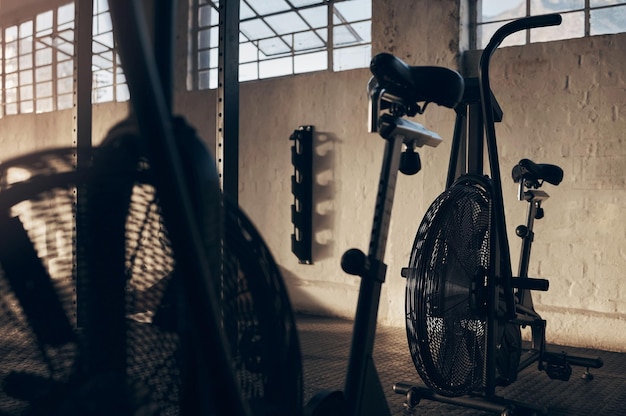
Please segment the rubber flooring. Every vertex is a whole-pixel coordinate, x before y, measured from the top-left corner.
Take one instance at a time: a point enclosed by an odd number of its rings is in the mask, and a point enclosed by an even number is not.
[[[602,368],[590,370],[593,375],[593,380],[582,379],[585,368],[573,366],[570,381],[552,380],[534,364],[523,370],[513,384],[496,390],[497,396],[546,408],[549,416],[597,416],[626,414],[626,354],[550,345],[550,350],[600,358],[605,362]],[[353,322],[348,320],[298,315],[297,320],[303,359],[304,389],[305,404],[321,390],[343,390],[352,334]],[[411,411],[407,410],[404,404],[406,396],[394,393],[393,384],[400,382],[422,384],[411,358],[404,328],[378,326],[373,358],[391,415],[447,415],[483,416],[498,414],[424,399]]]

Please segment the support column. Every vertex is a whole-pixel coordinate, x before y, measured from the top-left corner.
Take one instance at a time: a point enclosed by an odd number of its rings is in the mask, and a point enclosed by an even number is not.
[[[221,1],[219,7],[219,49],[217,101],[217,119],[216,152],[220,182],[223,192],[227,195],[236,203],[238,202],[239,124],[239,10],[239,1]]]

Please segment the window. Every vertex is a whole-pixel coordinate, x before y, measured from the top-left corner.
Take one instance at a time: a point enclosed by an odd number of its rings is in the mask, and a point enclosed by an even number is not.
[[[0,116],[22,113],[39,113],[60,109],[71,108],[73,104],[72,89],[73,84],[74,24],[74,7],[71,3],[37,15],[33,18],[16,25],[3,28],[0,32],[0,56],[2,64],[0,68],[0,79],[2,86],[2,108]]]
[[[323,70],[339,71],[368,66],[371,56],[371,0],[240,0],[239,81],[246,81]],[[219,1],[201,0],[190,0],[190,25],[187,86],[189,90],[213,88],[217,87],[218,45],[219,30],[218,23],[218,11]]]
[[[39,113],[72,108],[74,100],[74,64],[75,12],[74,3],[72,2],[41,13],[18,24],[0,29],[0,84],[2,92],[0,96],[0,116],[27,113]],[[94,0],[93,21],[92,65],[93,82],[92,101],[96,103],[128,100],[129,95],[118,57],[114,49],[112,29],[107,0]]]
[[[92,36],[92,103],[99,103],[117,101],[127,101],[129,98],[129,92],[121,66],[120,60],[114,48],[114,38],[112,24],[107,0],[94,0]]]
[[[483,5],[477,10],[476,25],[476,47],[484,48],[492,35],[499,27],[512,20],[527,16],[554,13],[562,14],[563,21],[561,25],[519,32],[507,38],[503,44],[505,46],[598,35],[626,32],[626,0],[483,0],[478,3]]]

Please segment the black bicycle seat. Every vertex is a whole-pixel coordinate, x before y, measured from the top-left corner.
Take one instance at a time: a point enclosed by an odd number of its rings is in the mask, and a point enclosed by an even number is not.
[[[523,180],[537,182],[542,180],[554,185],[559,185],[563,178],[563,170],[558,166],[550,164],[538,164],[528,159],[523,159],[512,169],[512,174],[513,180],[517,183]]]
[[[461,100],[464,89],[464,80],[458,72],[445,67],[429,66],[410,66],[399,58],[389,53],[380,53],[373,58],[370,65],[370,69],[380,87],[397,97],[410,102],[432,102],[453,109]]]

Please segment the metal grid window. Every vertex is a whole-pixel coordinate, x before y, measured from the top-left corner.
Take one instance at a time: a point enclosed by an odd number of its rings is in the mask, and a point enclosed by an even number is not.
[[[39,113],[72,107],[74,36],[74,7],[72,3],[36,15],[33,19],[26,20],[17,25],[0,29],[0,57],[2,65],[0,65],[0,81],[2,85],[2,96],[0,116],[34,112]]]
[[[93,103],[99,103],[115,101],[120,102],[129,100],[129,92],[125,77],[123,73],[119,57],[115,49],[112,24],[107,0],[94,0],[92,36],[92,71],[93,75],[92,94],[92,99]]]
[[[72,108],[74,100],[75,6],[72,2],[38,14],[15,25],[0,28],[0,85],[2,93],[0,97],[0,116],[30,113],[39,113]],[[128,88],[114,46],[110,15],[107,0],[94,0],[92,58],[93,83],[92,100],[95,104],[110,101],[125,101],[129,99]]]
[[[558,26],[522,31],[507,38],[502,46],[520,45],[530,43],[567,39],[598,35],[626,32],[626,0],[478,0],[476,23],[476,48],[484,48],[495,31],[504,24],[521,17],[554,13],[561,13],[563,20],[562,24]]]
[[[328,70],[339,71],[367,67],[371,57],[371,0],[241,0],[240,7],[239,68],[239,81],[247,81],[317,71]],[[188,90],[199,90],[216,87],[218,80],[218,11],[219,1],[203,0],[190,0],[190,21],[187,86]]]

